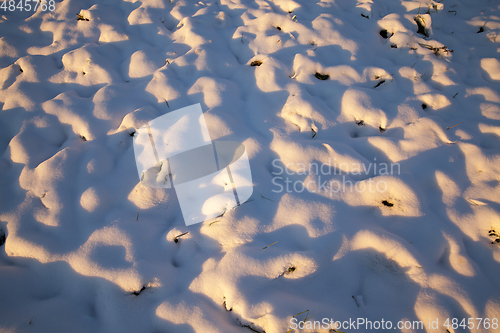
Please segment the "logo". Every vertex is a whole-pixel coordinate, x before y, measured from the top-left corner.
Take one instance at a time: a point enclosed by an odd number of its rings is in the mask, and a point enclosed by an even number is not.
[[[186,226],[216,218],[233,208],[248,200],[252,194],[253,190],[252,180],[248,156],[243,144],[231,141],[212,141],[199,103],[163,115],[150,121],[137,130],[133,142],[135,158],[140,181],[146,186],[156,188],[171,188],[175,189]]]

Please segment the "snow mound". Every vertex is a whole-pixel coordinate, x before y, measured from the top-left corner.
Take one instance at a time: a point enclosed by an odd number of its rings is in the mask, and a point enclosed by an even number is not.
[[[53,10],[20,10],[0,9],[0,296],[0,332],[288,332],[301,330],[292,326],[293,320],[309,325],[324,318],[340,322],[364,318],[371,321],[391,320],[394,332],[444,331],[446,318],[500,318],[500,63],[499,59],[500,9],[493,1],[333,0],[100,1],[55,0]],[[253,196],[246,202],[210,221],[186,227],[175,188],[149,188],[139,180],[133,145],[137,130],[153,119],[198,102],[201,106],[211,142],[230,141],[244,144],[250,163]],[[303,332],[352,331],[351,327],[306,327]],[[422,321],[424,328],[396,329],[397,321]],[[162,144],[176,147],[182,136],[178,133]],[[482,326],[470,332],[496,332],[495,326]],[[192,127],[183,129],[184,136],[197,136]],[[435,329],[428,323],[438,320],[440,325]],[[360,326],[359,332],[376,331]]]

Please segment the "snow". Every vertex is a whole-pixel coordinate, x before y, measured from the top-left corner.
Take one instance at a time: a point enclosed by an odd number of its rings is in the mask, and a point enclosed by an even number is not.
[[[362,318],[372,321],[422,321],[424,328],[385,329],[398,332],[498,332],[493,325],[470,329],[443,326],[447,318],[479,318],[500,319],[500,39],[500,6],[496,0],[357,0],[170,0],[115,1],[57,0],[53,11],[0,10],[0,332],[290,332],[294,318],[304,325],[327,318],[342,322]],[[250,163],[251,176],[235,156],[226,156],[235,182],[249,201],[207,222],[187,225],[184,214],[190,210],[189,200],[211,212],[219,208],[217,200],[193,202],[206,189],[155,188],[141,181],[133,141],[146,123],[198,103],[204,118],[194,125],[180,122],[168,131],[152,127],[155,136],[166,138],[160,151],[185,150],[185,142],[200,140],[225,150],[223,142],[230,141]],[[192,174],[209,167],[192,155],[192,162],[179,168]],[[363,328],[337,327],[339,332],[385,331]],[[295,332],[328,332],[330,327],[291,330]],[[150,138],[142,132],[145,146]]]

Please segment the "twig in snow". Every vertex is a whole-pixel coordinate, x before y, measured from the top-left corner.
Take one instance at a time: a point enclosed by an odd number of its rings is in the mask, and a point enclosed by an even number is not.
[[[223,307],[224,307],[226,311],[231,312],[233,309],[232,308],[228,309],[227,306],[226,301],[224,296]]]
[[[179,239],[177,238],[179,238],[189,233],[190,232],[185,232],[181,234],[174,237],[174,239],[173,239],[175,243],[178,243]]]
[[[143,285],[141,289],[137,291],[132,291],[134,292],[130,293],[136,296],[140,295],[143,291],[147,288],[146,285]]]
[[[245,328],[247,328],[252,331],[258,333],[265,333],[265,331],[261,330],[263,331],[258,330],[254,328],[248,324],[243,324],[238,320],[239,321],[241,326]]]
[[[286,274],[293,273],[296,269],[296,267],[292,265],[293,266],[290,266],[283,272],[276,277],[276,279],[280,277],[285,275]]]
[[[274,202],[274,200],[268,198],[261,195],[262,198],[270,201]]]

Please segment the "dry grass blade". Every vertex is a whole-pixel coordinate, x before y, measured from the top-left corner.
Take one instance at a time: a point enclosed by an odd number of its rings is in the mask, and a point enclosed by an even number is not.
[[[277,243],[278,241],[275,242],[269,245],[264,247],[263,249],[265,249]]]
[[[435,55],[438,56],[442,54],[443,53],[453,53],[453,50],[448,49],[446,46],[438,47],[436,47],[426,44],[419,43],[420,46],[428,49],[434,52]]]
[[[457,124],[447,128],[447,130],[449,130],[465,122],[463,121]]]
[[[274,202],[274,200],[268,198],[261,195],[261,198]]]

